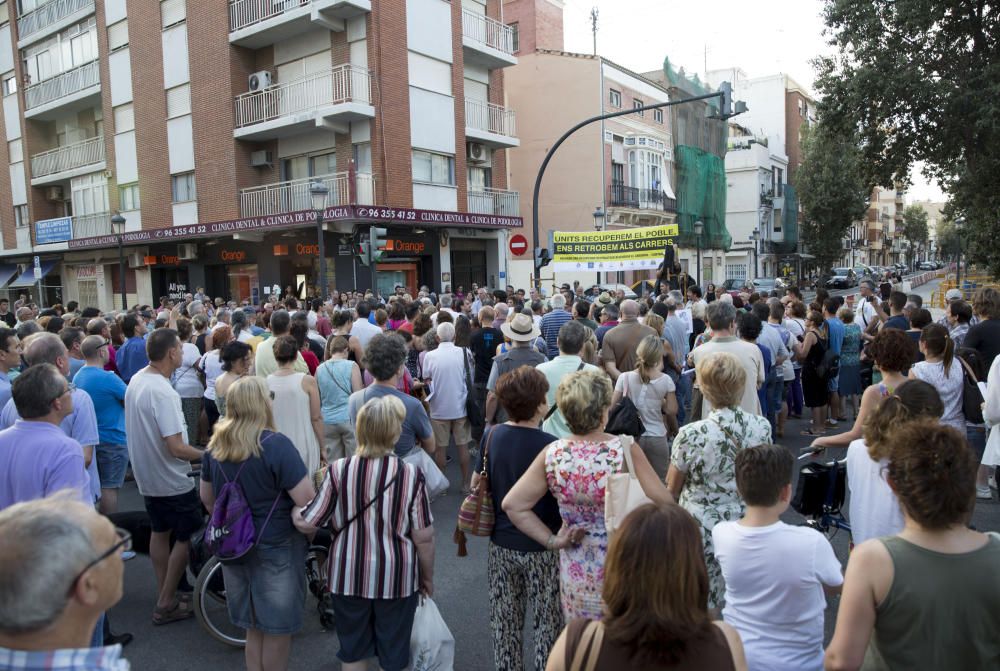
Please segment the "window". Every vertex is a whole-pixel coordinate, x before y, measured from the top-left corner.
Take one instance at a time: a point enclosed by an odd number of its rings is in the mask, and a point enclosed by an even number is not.
[[[174,203],[194,201],[197,198],[196,193],[195,181],[193,172],[189,172],[175,175],[172,175],[172,200]]]
[[[310,170],[311,176],[320,176],[331,175],[337,172],[337,161],[335,152],[329,152],[310,157]]]
[[[167,118],[173,118],[185,115],[191,113],[191,99],[190,84],[183,84],[183,85],[168,89],[166,93],[167,103]]]
[[[16,139],[8,142],[9,163],[13,163],[23,161],[23,147],[21,139]]]
[[[638,109],[642,107],[643,107],[644,103],[642,100],[638,99],[633,99],[633,109]],[[644,112],[640,110],[639,115],[640,116],[644,116]]]
[[[453,156],[432,153],[419,150],[412,150],[412,163],[413,181],[445,185],[455,185],[454,165],[455,161]]]
[[[113,112],[114,116],[114,128],[116,133],[122,133],[134,130],[134,112],[132,103],[128,103],[114,108]]]
[[[798,102],[798,109],[800,116],[801,117],[805,117],[803,100],[802,99],[798,99],[797,104]]]
[[[27,204],[13,206],[14,211],[16,227],[19,228],[27,227],[29,224],[29,213]]]
[[[654,122],[662,124],[663,122],[663,109],[654,109],[653,112],[653,116]]]
[[[514,53],[517,53],[519,50],[519,25],[517,21],[508,25],[511,29],[512,39],[512,48]]]
[[[161,16],[161,24],[162,28],[167,28],[185,20],[186,16],[185,0],[163,0],[160,4]]]
[[[609,93],[609,104],[613,107],[620,108],[622,105],[622,101],[621,92],[610,88]]]
[[[371,174],[372,170],[371,147],[370,141],[362,143],[357,143],[353,145],[353,157],[355,164],[355,169],[357,173],[366,174]]]
[[[15,73],[11,72],[2,76],[2,92],[4,96],[12,95],[17,92],[17,79]]]
[[[774,193],[775,197],[783,197],[784,173],[783,169],[775,167],[773,175],[774,185]]]
[[[140,201],[139,183],[131,183],[133,184],[122,185],[119,187],[120,193],[120,209],[124,211],[139,210],[141,206]]]
[[[128,21],[125,19],[109,26],[107,30],[109,47],[109,51],[115,51],[127,47],[129,42],[128,33]]]
[[[9,20],[9,7],[7,2],[3,1],[0,4],[0,25],[8,24]]]

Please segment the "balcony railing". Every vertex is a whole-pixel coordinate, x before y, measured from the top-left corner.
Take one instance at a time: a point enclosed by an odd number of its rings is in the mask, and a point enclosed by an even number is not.
[[[73,238],[77,239],[110,235],[114,232],[112,230],[111,219],[112,213],[108,212],[101,213],[73,216]]]
[[[311,0],[232,0],[229,5],[230,32],[234,32],[269,19],[296,8],[311,4]]]
[[[37,154],[31,158],[31,172],[33,179],[105,161],[105,145],[103,136],[97,136],[86,140]]]
[[[19,17],[17,21],[19,39],[23,40],[49,26],[85,8],[90,8],[93,12],[94,0],[53,0],[42,5],[36,9]]]
[[[511,27],[477,12],[463,9],[463,35],[488,47],[494,49],[510,56],[514,56],[514,35]]]
[[[476,100],[466,99],[465,104],[465,115],[467,127],[494,134],[512,137],[516,136],[516,119],[514,111],[492,103]]]
[[[329,189],[328,206],[354,204],[375,205],[375,177],[367,173],[358,173],[355,177],[355,190],[353,203],[350,191],[350,174],[346,172],[339,172],[334,174],[300,179],[247,188],[241,191],[241,216],[246,217],[266,216],[313,209],[309,186],[316,181],[320,181]]]
[[[656,209],[671,212],[676,211],[676,199],[667,198],[661,189],[642,189],[618,183],[612,183],[609,190],[609,205],[615,207],[625,207],[637,209]]]
[[[371,104],[370,75],[368,70],[355,66],[345,64],[326,71],[311,74],[289,82],[276,84],[261,91],[241,94],[235,100],[236,127],[240,128],[303,112],[317,110],[328,106],[352,102]]]
[[[480,190],[468,191],[468,211],[472,213],[516,217],[520,215],[519,204],[519,192],[490,188],[484,188]]]
[[[25,89],[25,103],[27,111],[83,90],[100,84],[100,76],[99,61],[95,60],[35,84]]]

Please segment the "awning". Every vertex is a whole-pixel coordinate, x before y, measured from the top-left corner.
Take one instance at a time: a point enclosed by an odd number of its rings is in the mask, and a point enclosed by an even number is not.
[[[37,284],[39,280],[43,278],[52,271],[52,270],[59,262],[59,260],[42,260],[40,263],[41,278],[35,276],[33,265],[29,265],[23,273],[14,282],[9,285],[9,288],[28,288]]]
[[[18,265],[6,264],[0,264],[0,287],[5,286],[18,272]]]

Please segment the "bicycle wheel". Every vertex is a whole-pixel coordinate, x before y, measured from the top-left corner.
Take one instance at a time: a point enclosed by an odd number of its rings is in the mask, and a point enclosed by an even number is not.
[[[204,566],[199,573],[194,590],[193,605],[196,617],[200,625],[217,641],[235,647],[244,647],[246,642],[246,633],[244,629],[235,626],[231,623],[227,607],[225,587],[222,570],[222,566],[217,557],[212,557]]]

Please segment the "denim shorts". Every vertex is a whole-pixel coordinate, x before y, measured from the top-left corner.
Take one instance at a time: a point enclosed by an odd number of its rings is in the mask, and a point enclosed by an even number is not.
[[[828,382],[828,391],[832,393],[837,393],[839,390],[839,384],[840,376],[838,372],[838,375],[832,378]]]
[[[967,442],[977,457],[977,462],[981,462],[984,455],[987,439],[987,432],[984,425],[975,425],[967,424],[966,431]]]
[[[223,565],[227,605],[231,622],[240,628],[252,628],[269,635],[289,635],[301,631],[306,588],[305,561],[307,546],[305,537],[294,531],[291,537],[280,543],[261,543],[242,559]]]
[[[129,461],[127,445],[98,444],[95,450],[98,471],[102,489],[120,489],[123,485]]]
[[[344,664],[374,657],[378,657],[379,667],[385,671],[402,671],[408,669],[412,626],[420,593],[415,593],[407,597],[392,599],[373,599],[333,594],[332,600],[340,646],[337,656]]]

